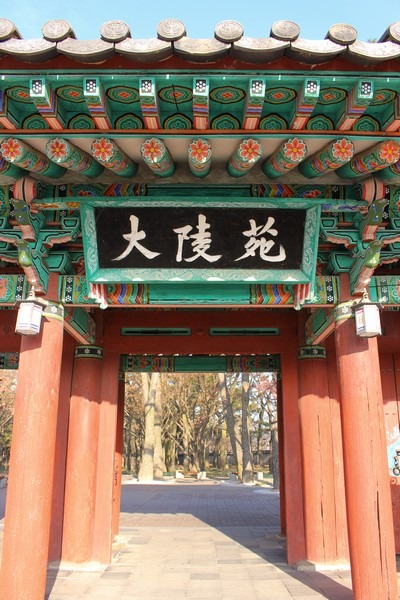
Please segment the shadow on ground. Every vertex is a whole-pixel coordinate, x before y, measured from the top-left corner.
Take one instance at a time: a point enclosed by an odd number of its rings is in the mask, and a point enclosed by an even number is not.
[[[305,597],[326,598],[330,600],[349,600],[353,597],[349,572],[301,572],[287,565],[285,539],[280,533],[279,494],[270,488],[245,486],[235,482],[191,480],[180,483],[142,484],[127,482],[122,487],[120,531],[114,550],[113,563],[95,572],[87,573],[55,567],[48,571],[46,599],[55,600],[67,597],[76,600],[123,599],[154,598],[173,600],[181,598],[208,598],[215,600],[242,598],[249,600]],[[0,543],[1,547],[5,499],[5,490],[0,488]]]

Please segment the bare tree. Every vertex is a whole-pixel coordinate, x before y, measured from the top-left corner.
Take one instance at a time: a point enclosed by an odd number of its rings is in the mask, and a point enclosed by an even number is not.
[[[230,441],[233,458],[235,464],[238,472],[238,476],[241,480],[243,467],[240,433],[237,420],[235,419],[235,415],[230,392],[228,385],[226,373],[219,373],[218,376],[220,395],[223,407],[227,429]]]
[[[140,481],[149,481],[153,480],[154,474],[154,458],[155,436],[155,412],[156,392],[159,375],[159,373],[142,373],[143,396],[145,416],[145,433],[143,451],[138,477]]]
[[[124,414],[124,468],[131,473],[138,473],[140,463],[143,449],[144,435],[144,410],[142,390],[141,375],[138,373],[128,373],[126,376]]]
[[[243,461],[243,473],[242,480],[244,484],[249,484],[253,483],[253,461],[251,447],[249,427],[250,427],[249,405],[250,393],[250,380],[249,373],[243,372],[242,375],[242,439]]]
[[[161,377],[158,376],[157,379],[155,395],[154,416],[154,465],[153,476],[155,480],[162,480],[164,472],[166,469],[164,459],[164,453],[162,443],[162,407],[161,384]],[[159,373],[153,375],[159,375]]]

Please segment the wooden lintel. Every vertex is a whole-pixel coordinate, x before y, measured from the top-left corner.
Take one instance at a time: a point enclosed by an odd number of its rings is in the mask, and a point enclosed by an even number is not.
[[[65,307],[64,322],[64,329],[76,340],[81,344],[86,345],[95,343],[95,334],[96,328],[94,319],[85,309],[77,307],[73,308],[69,307]]]
[[[306,322],[305,327],[305,337],[307,345],[316,345],[320,344],[331,334],[334,329],[334,308],[321,308],[311,313]]]

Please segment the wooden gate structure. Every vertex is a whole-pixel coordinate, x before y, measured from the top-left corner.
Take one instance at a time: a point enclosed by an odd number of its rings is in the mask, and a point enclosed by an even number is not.
[[[67,21],[45,22],[42,39],[23,40],[13,22],[0,18],[0,359],[5,367],[19,359],[19,367],[0,580],[1,600],[43,600],[48,562],[109,563],[118,514],[114,461],[121,442],[121,371],[129,359],[145,369],[172,369],[177,356],[213,356],[231,368],[246,370],[265,364],[265,355],[278,356],[282,377],[280,438],[281,442],[283,520],[289,565],[309,563],[326,567],[350,560],[355,599],[397,599],[395,550],[400,550],[400,435],[399,431],[400,307],[400,61],[400,22],[389,26],[377,43],[360,42],[353,26],[332,25],[323,41],[301,39],[298,25],[284,20],[272,25],[269,37],[247,38],[239,22],[225,21],[216,25],[213,39],[190,39],[182,22],[173,19],[160,22],[155,39],[135,40],[126,22],[105,22],[99,40],[79,41]],[[14,334],[18,306],[32,294],[43,303],[41,330],[36,336]],[[354,314],[365,303],[379,306],[383,335],[364,337]]]

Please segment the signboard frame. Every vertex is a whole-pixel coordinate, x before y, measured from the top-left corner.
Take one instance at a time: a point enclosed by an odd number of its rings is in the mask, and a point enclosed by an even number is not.
[[[195,283],[269,283],[306,284],[313,281],[316,268],[320,222],[320,206],[307,199],[277,200],[232,198],[202,198],[190,197],[186,198],[156,197],[137,197],[121,202],[121,199],[99,200],[89,198],[81,206],[82,231],[87,279],[92,283],[132,283],[136,282]],[[152,268],[120,267],[117,262],[115,268],[102,268],[99,256],[96,221],[96,208],[130,208],[134,215],[134,208],[150,208],[221,208],[227,211],[227,227],[229,227],[229,210],[234,208],[251,209],[268,209],[281,211],[300,210],[305,211],[302,255],[300,264],[298,268],[281,269],[278,262],[267,262],[265,268],[218,268],[215,263],[206,268],[192,268],[188,262],[173,268]]]

